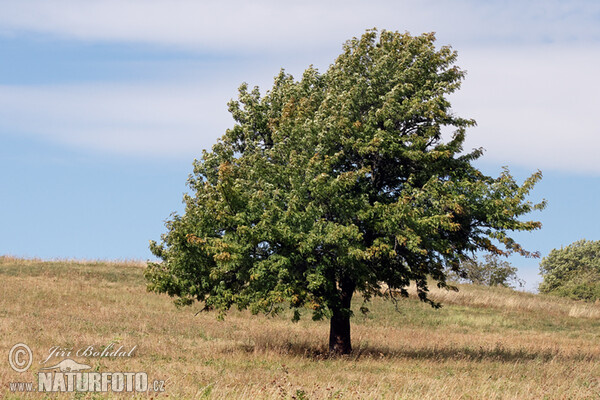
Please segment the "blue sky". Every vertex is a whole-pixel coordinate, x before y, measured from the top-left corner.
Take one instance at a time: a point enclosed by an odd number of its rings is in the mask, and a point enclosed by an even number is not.
[[[600,196],[600,125],[597,118],[600,101],[600,3],[593,1],[407,1],[253,2],[143,1],[1,0],[0,33],[0,254],[39,258],[149,259],[148,240],[158,239],[171,212],[182,210],[181,200],[193,161],[233,124],[225,107],[243,81],[267,89],[281,67],[298,76],[310,63],[324,71],[341,50],[342,42],[373,27],[419,33],[436,31],[439,45],[450,45],[460,53],[457,64],[469,72],[461,90],[451,98],[456,114],[477,119],[478,125],[468,133],[466,148],[485,147],[486,153],[478,164],[487,174],[497,175],[505,164],[521,180],[539,168],[545,173],[532,198],[549,200],[547,210],[531,215],[545,224],[541,231],[517,235],[526,247],[546,255],[550,250],[583,238],[600,240],[600,223],[596,210]],[[531,290],[539,283],[538,260],[510,258]]]

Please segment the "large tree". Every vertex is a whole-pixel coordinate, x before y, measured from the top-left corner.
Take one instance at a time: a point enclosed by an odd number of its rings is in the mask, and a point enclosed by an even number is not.
[[[539,229],[540,222],[518,220],[521,216],[544,205],[531,203],[526,197],[542,173],[537,172],[519,186],[505,168],[498,178],[487,177],[471,164],[483,154],[481,149],[463,153],[465,130],[476,122],[453,115],[447,95],[458,89],[465,72],[454,65],[457,55],[449,46],[436,48],[434,34],[415,36],[396,32],[371,30],[345,44],[342,53],[324,74],[310,66],[299,81],[282,71],[264,96],[257,88],[240,87],[238,100],[228,104],[236,124],[198,161],[188,182],[192,194],[184,196],[185,214],[171,216],[161,243],[151,242],[151,251],[162,261],[149,263],[146,273],[150,290],[178,297],[178,303],[203,302],[204,308],[226,311],[233,305],[256,312],[274,313],[289,305],[297,320],[303,307],[312,310],[313,319],[330,318],[329,350],[338,354],[351,352],[350,325],[352,295],[358,291],[366,302],[375,295],[393,299],[399,293],[407,296],[406,287],[414,281],[420,299],[437,307],[428,297],[428,286],[432,279],[440,287],[448,287],[445,274],[480,249],[503,255],[514,252],[532,256],[509,236],[510,232]]]

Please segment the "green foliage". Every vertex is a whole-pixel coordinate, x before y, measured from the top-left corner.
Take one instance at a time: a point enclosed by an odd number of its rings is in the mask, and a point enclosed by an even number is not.
[[[469,282],[475,284],[489,286],[501,286],[508,287],[523,286],[524,282],[517,277],[517,268],[513,266],[507,261],[501,259],[499,255],[487,253],[484,257],[485,261],[478,260],[477,257],[463,261],[459,273],[453,272],[449,273],[459,280]]]
[[[575,299],[591,300],[591,301],[600,299],[600,241],[594,241],[580,240],[560,249],[553,249],[547,257],[543,258],[540,264],[540,270],[543,280],[539,288],[540,292],[558,295]]]
[[[310,66],[298,81],[282,70],[267,93],[241,85],[238,100],[228,103],[235,125],[196,162],[188,183],[192,193],[184,196],[185,214],[171,217],[161,243],[151,242],[151,250],[162,262],[150,262],[146,271],[149,289],[178,297],[181,304],[202,301],[207,309],[227,310],[233,305],[256,312],[276,313],[283,303],[296,310],[307,306],[316,320],[343,310],[349,315],[345,300],[358,290],[366,300],[374,296],[389,297],[415,281],[420,299],[436,306],[427,296],[429,276],[446,288],[447,268],[455,270],[475,251],[485,250],[500,254],[516,253],[532,256],[509,236],[509,232],[539,229],[540,222],[519,220],[520,216],[545,206],[525,199],[542,174],[537,172],[519,186],[506,168],[498,178],[485,176],[471,164],[483,153],[481,149],[463,153],[465,130],[476,122],[453,115],[447,96],[458,89],[465,72],[454,65],[457,55],[449,46],[436,49],[434,34],[413,35],[371,30],[345,43],[343,52],[324,74]],[[442,130],[453,133],[449,141],[442,140]]]

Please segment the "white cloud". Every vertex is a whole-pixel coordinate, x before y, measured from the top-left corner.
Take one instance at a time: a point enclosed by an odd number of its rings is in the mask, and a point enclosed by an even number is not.
[[[503,164],[516,164],[535,168],[600,173],[598,150],[600,146],[600,126],[597,121],[597,108],[600,103],[600,78],[597,73],[597,66],[600,62],[600,53],[597,47],[570,48],[546,46],[521,48],[510,48],[464,52],[460,62],[469,72],[460,92],[454,96],[454,107],[458,114],[474,118],[478,121],[478,127],[471,130],[466,143],[466,148],[481,147],[487,148],[485,158]]]
[[[341,42],[373,26],[416,33],[435,30],[448,41],[465,43],[487,41],[587,41],[600,39],[600,3],[592,1],[562,1],[556,0],[483,2],[472,0],[452,1],[416,0],[399,2],[388,0],[371,1],[351,0],[321,1],[311,0],[300,2],[230,0],[217,2],[204,2],[188,0],[96,0],[92,1],[72,0],[21,0],[17,2],[4,2],[0,16],[0,30],[8,34],[23,32],[35,32],[80,40],[121,41],[136,42],[199,49],[247,51],[289,52],[338,48]]]
[[[595,69],[600,63],[600,52],[591,47],[569,48],[552,46],[465,50],[459,54],[458,64],[469,71],[462,89],[451,98],[456,114],[478,120],[478,127],[470,129],[465,148],[484,147],[487,151],[483,159],[504,165],[600,174],[597,150],[600,146],[600,126],[597,122],[597,107],[600,102],[600,79]],[[236,95],[235,88],[246,72],[249,83],[259,82],[264,90],[278,69],[269,65],[249,71],[236,72],[230,83],[220,79],[210,82],[215,76],[206,76],[204,82],[136,85],[120,84],[88,84],[53,86],[0,86],[0,131],[35,134],[73,146],[130,154],[192,157],[199,155],[202,148],[209,148],[233,123],[226,109],[226,102]]]
[[[33,134],[73,146],[116,153],[164,156],[200,156],[202,148],[209,148],[231,123],[227,111],[226,103],[233,96],[220,93],[208,85],[162,85],[148,86],[84,84],[38,87],[0,86],[0,131]]]

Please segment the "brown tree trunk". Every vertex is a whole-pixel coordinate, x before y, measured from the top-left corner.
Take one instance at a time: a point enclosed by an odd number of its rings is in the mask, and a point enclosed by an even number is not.
[[[350,329],[351,301],[355,286],[353,282],[347,281],[340,285],[340,293],[339,302],[336,306],[332,307],[332,315],[330,323],[329,352],[338,355],[351,353],[352,350]]]

